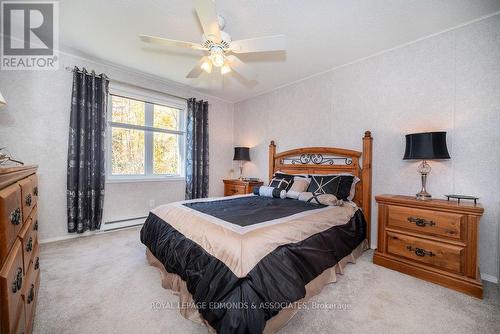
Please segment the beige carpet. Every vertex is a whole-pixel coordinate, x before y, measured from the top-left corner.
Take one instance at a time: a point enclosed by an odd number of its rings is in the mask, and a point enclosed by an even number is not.
[[[177,297],[160,286],[159,271],[147,264],[144,253],[145,249],[139,240],[139,229],[135,228],[56,243],[42,245],[41,252],[42,277],[34,328],[34,333],[207,333],[206,328],[184,319],[176,309],[154,310],[151,304],[155,302],[176,304]],[[485,299],[481,300],[371,264],[372,251],[364,253],[356,265],[349,265],[344,276],[340,275],[337,283],[328,286],[312,300],[321,303],[342,303],[348,305],[348,310],[301,310],[280,333],[496,333],[500,333],[500,290],[498,285],[486,283]]]

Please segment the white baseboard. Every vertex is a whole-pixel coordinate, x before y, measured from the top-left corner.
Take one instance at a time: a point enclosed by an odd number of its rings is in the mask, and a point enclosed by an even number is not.
[[[481,273],[481,279],[492,283],[498,284],[498,277],[496,277],[492,275]]]
[[[97,234],[96,233],[95,231],[90,231],[80,234],[68,234],[63,236],[51,238],[41,239],[39,241],[40,244],[50,243],[55,242],[84,237],[85,237]]]
[[[63,241],[77,238],[93,236],[93,235],[107,233],[111,233],[122,230],[136,227],[138,223],[144,222],[144,220],[131,221],[136,223],[132,226],[126,224],[115,224],[110,228],[108,225],[107,227],[103,226],[102,230],[96,231],[88,231],[84,233],[80,234],[68,234],[64,236],[56,237],[52,238],[40,239],[39,242],[41,244]]]

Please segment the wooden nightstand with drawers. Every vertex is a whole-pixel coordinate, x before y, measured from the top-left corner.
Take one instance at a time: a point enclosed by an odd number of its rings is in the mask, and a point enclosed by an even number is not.
[[[253,192],[254,187],[258,187],[263,185],[263,182],[259,181],[244,181],[237,179],[231,179],[229,180],[223,180],[224,184],[224,196],[230,196],[235,195],[248,194]]]
[[[375,198],[378,204],[378,246],[373,258],[373,263],[395,270],[480,298],[483,296],[483,287],[479,272],[478,261],[478,254],[479,222],[484,210],[481,206],[463,202],[459,204],[453,201],[434,199],[427,201],[418,200],[413,197],[397,195],[382,195]]]

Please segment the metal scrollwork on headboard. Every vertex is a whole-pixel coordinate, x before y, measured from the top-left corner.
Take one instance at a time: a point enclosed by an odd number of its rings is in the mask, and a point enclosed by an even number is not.
[[[317,165],[351,165],[353,162],[351,158],[345,157],[326,157],[321,154],[303,154],[297,157],[289,157],[281,159],[281,164],[304,165],[312,164]]]

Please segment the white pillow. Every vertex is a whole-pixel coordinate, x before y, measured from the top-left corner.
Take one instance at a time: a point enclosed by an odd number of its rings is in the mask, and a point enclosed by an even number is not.
[[[287,194],[286,190],[278,188],[266,186],[263,186],[259,187],[259,196],[267,197],[271,197],[285,199]]]
[[[291,188],[290,187],[289,191],[299,192],[305,192],[309,186],[310,182],[311,182],[311,178],[298,176],[295,176]]]
[[[361,180],[356,176],[355,175],[351,186],[350,193],[347,199],[350,201],[352,201],[355,196],[356,184]]]
[[[301,193],[302,192],[292,191],[291,190],[287,192],[286,195],[287,198],[295,199],[299,199],[299,197]]]
[[[289,198],[294,199],[298,199],[300,194],[306,191],[309,186],[311,179],[307,177],[298,176],[294,176],[294,181],[291,188],[290,189],[287,193],[286,197]]]

